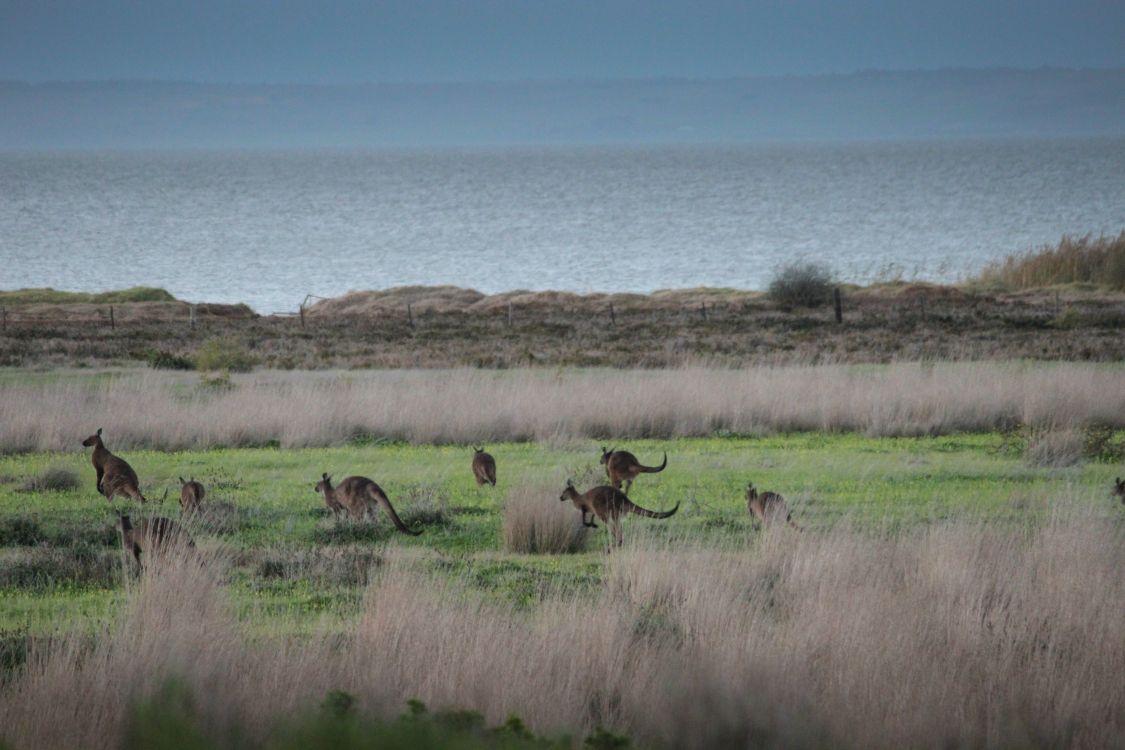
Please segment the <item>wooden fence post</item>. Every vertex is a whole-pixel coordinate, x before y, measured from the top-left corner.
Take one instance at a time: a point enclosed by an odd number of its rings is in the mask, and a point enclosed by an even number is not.
[[[508,303],[508,309],[507,324],[510,329],[513,324],[513,306],[511,300]]]
[[[705,301],[701,302],[701,306],[700,311],[703,322],[707,320],[707,314],[706,305]]]
[[[412,329],[414,326],[414,320],[412,312],[412,307],[410,302],[407,306],[408,318],[408,324]]]
[[[614,306],[611,301],[609,304],[609,310],[611,321],[611,326],[615,327],[616,325],[615,311]]]
[[[192,330],[194,330],[196,326],[196,307],[194,303],[189,306],[189,325]]]
[[[299,307],[299,314],[301,327],[304,328],[306,324],[305,321],[305,306],[303,302]]]
[[[835,319],[837,323],[843,323],[841,294],[839,288],[834,288],[833,297],[834,295],[834,305]]]
[[[6,307],[0,307],[0,318],[2,318],[2,324],[4,330],[7,326],[7,318]]]
[[[109,307],[109,317],[111,329],[115,329],[115,324],[114,309],[111,304]]]

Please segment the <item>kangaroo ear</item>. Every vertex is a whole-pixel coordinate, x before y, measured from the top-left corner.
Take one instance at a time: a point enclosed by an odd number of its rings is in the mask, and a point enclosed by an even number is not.
[[[98,436],[101,436],[102,432],[102,428],[99,427],[96,431],[96,433],[94,433]]]
[[[322,479],[324,480],[328,480],[329,476],[327,473],[322,473]]]
[[[569,488],[573,488],[574,486],[572,479],[567,479],[567,481],[566,486]]]

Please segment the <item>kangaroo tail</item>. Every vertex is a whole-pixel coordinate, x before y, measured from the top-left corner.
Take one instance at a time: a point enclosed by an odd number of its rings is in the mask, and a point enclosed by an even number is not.
[[[420,535],[423,531],[412,531],[402,522],[387,497],[380,493],[373,493],[376,501],[385,511],[390,518],[397,529],[401,532],[409,535],[416,536]]]
[[[676,513],[679,507],[680,503],[678,503],[670,510],[662,512],[657,512],[646,509],[635,504],[629,501],[627,506],[630,512],[647,518],[662,519],[670,517]]]
[[[660,472],[666,468],[667,462],[667,455],[665,451],[663,461],[659,466],[653,467],[649,467],[641,465],[638,465],[641,472],[650,473],[656,473]]]

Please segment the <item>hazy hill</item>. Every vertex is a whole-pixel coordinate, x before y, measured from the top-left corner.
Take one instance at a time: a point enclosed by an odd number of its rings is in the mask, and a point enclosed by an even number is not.
[[[343,86],[221,85],[174,82],[73,82],[38,84],[0,81],[0,148],[261,147],[346,147],[520,144],[714,142],[1116,135],[1125,133],[1125,70],[998,69],[858,73],[849,75],[701,80],[645,80],[349,85]]]

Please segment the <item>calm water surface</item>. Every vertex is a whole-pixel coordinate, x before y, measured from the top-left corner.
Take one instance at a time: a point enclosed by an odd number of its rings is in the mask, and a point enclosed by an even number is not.
[[[493,293],[514,288],[631,291],[706,285],[763,288],[778,267],[793,258],[822,259],[846,279],[860,281],[891,275],[950,281],[968,275],[989,259],[1059,240],[1063,233],[1116,233],[1125,228],[1125,139],[882,144],[377,152],[236,152],[0,154],[0,288],[45,286],[90,292],[142,284],[165,287],[178,297],[199,301],[246,302],[262,313],[294,309],[307,293],[330,297],[345,291],[408,284],[454,284]]]

